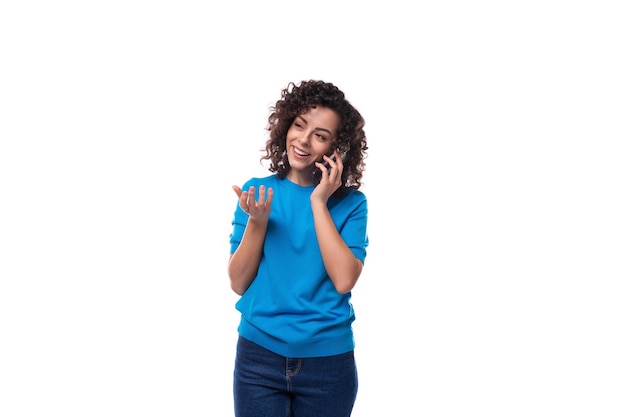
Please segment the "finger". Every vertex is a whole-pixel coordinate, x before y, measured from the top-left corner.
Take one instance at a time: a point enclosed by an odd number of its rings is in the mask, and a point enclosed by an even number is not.
[[[333,158],[325,156],[326,159],[331,169],[330,168],[331,171],[337,168],[337,162],[338,154],[337,150],[335,150],[333,156]]]
[[[323,174],[327,174],[329,170],[329,168],[327,165],[322,162],[316,162],[316,165],[320,170]],[[324,156],[324,161],[326,161],[329,165],[332,164],[332,159],[326,156]]]
[[[259,188],[259,192],[258,203],[259,205],[263,205],[265,200],[265,186],[263,185],[262,184]]]
[[[326,172],[326,168],[323,163],[319,162],[315,162],[315,165],[317,169],[316,172],[316,183],[320,183],[325,180],[324,179]]]
[[[248,212],[249,207],[248,202],[248,192],[244,191],[242,191],[239,196],[239,206],[246,212]]]
[[[336,162],[337,166],[341,168],[343,168],[343,160],[341,154],[338,149],[336,151],[335,149]]]
[[[256,190],[254,186],[250,186],[248,192],[247,202],[248,206],[254,206],[255,204],[255,196]]]
[[[329,178],[336,172],[338,167],[336,159],[336,150],[333,156],[335,158],[327,157],[326,156],[328,165],[326,172],[327,173]]]
[[[270,187],[267,192],[267,197],[266,204],[265,202],[266,207],[268,207],[270,206],[273,199],[273,189]]]
[[[242,191],[240,187],[236,185],[233,185],[232,188],[239,198],[241,195]]]

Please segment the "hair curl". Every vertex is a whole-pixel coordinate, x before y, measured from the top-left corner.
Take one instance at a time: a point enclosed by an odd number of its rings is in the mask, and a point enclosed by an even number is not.
[[[367,155],[367,142],[365,133],[363,129],[365,123],[363,117],[346,99],[344,93],[331,83],[313,80],[303,81],[298,85],[291,82],[281,91],[281,97],[270,109],[267,128],[269,135],[261,161],[270,160],[269,172],[276,172],[279,178],[285,178],[290,168],[287,155],[286,144],[286,135],[295,118],[304,113],[313,106],[319,105],[335,111],[340,116],[340,122],[336,137],[332,145],[332,149],[347,150],[342,177],[342,184],[336,195],[342,194],[346,188],[360,189],[361,180],[365,166],[364,160]]]

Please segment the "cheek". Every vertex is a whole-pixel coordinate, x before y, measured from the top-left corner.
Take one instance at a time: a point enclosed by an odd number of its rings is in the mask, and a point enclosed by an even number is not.
[[[288,129],[286,136],[287,141],[292,140],[296,134],[295,130],[292,128]]]
[[[324,154],[327,155],[331,153],[331,147],[329,144],[325,143],[321,143],[314,146],[314,152],[320,155]]]

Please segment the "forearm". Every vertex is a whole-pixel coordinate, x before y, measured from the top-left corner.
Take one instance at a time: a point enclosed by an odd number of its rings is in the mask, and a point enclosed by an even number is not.
[[[268,223],[260,224],[253,221],[248,221],[242,240],[236,251],[231,256],[228,265],[228,272],[232,288],[235,293],[242,295],[247,289],[256,277],[262,254],[264,241]]]
[[[315,228],[324,266],[330,278],[338,292],[342,293],[346,293],[352,290],[355,285],[362,270],[363,265],[359,259],[357,259],[341,237],[336,227],[325,203],[312,203]]]

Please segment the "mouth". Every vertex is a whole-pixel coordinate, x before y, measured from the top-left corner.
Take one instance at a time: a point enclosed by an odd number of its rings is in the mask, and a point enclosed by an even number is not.
[[[308,153],[303,150],[293,146],[292,149],[294,155],[298,158],[306,158],[310,156],[311,154]]]

